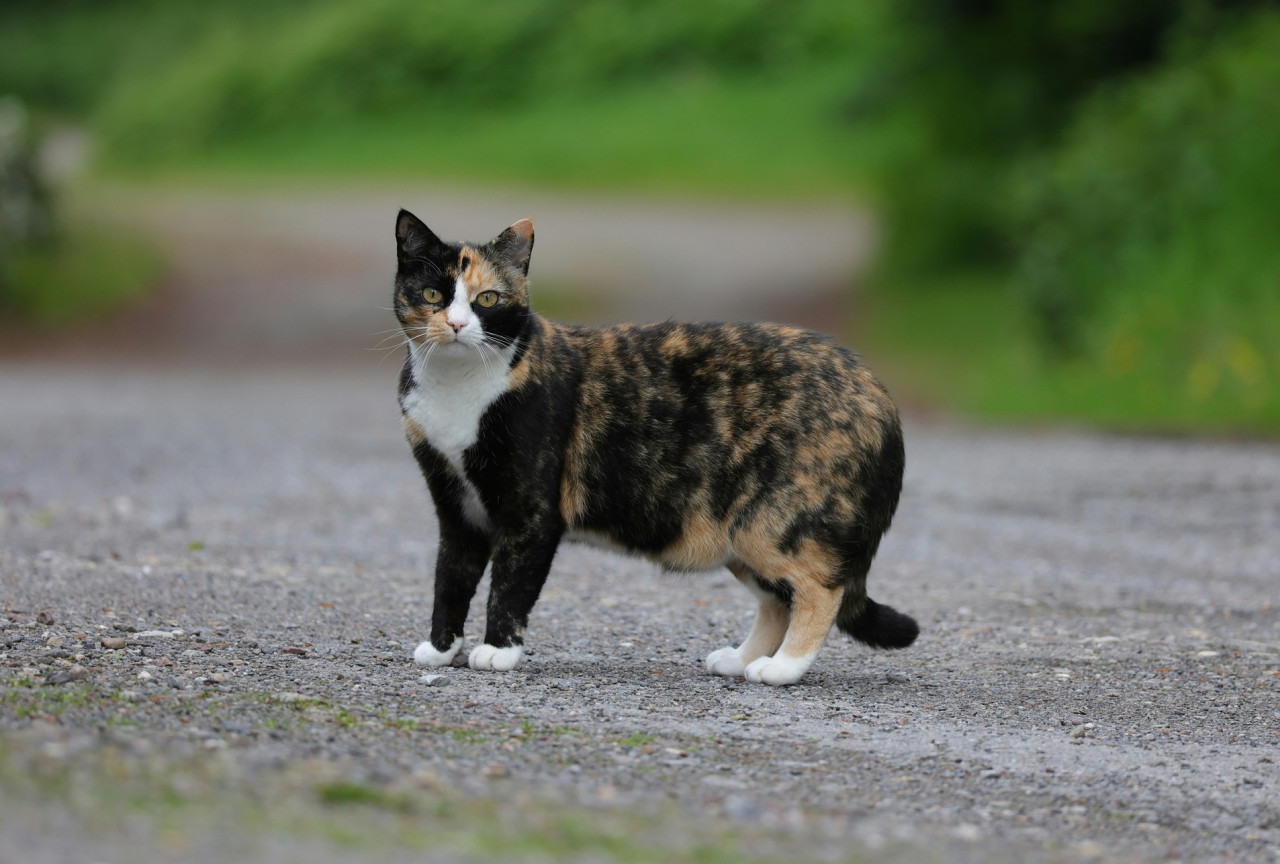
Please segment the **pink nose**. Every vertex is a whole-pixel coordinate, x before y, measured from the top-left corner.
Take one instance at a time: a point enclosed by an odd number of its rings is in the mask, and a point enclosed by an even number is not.
[[[455,333],[459,332],[466,324],[458,324],[451,321],[447,321]]]

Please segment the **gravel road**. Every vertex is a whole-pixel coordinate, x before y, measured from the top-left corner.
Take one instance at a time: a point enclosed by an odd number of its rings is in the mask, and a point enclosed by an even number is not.
[[[902,506],[871,573],[871,594],[919,619],[923,636],[906,652],[876,653],[834,636],[801,686],[776,689],[706,675],[703,655],[742,636],[753,605],[727,572],[698,577],[663,575],[644,562],[565,546],[531,621],[527,662],[511,674],[451,668],[426,678],[409,654],[427,630],[436,531],[427,494],[398,432],[392,363],[357,371],[342,365],[168,368],[8,361],[0,370],[0,860],[498,860],[731,860],[738,855],[789,860],[1280,861],[1280,621],[1280,448],[1268,443],[1175,441],[907,424],[908,472]],[[424,825],[436,832],[416,846],[408,833]]]
[[[801,685],[779,690],[706,675],[701,658],[744,635],[753,604],[728,573],[672,577],[640,561],[571,546],[562,549],[531,623],[526,664],[504,675],[414,668],[409,652],[427,632],[436,531],[428,496],[401,438],[393,391],[398,361],[365,350],[387,326],[391,213],[405,204],[449,236],[482,236],[523,215],[538,218],[534,287],[588,285],[605,300],[596,317],[750,317],[767,314],[838,331],[825,294],[849,282],[871,244],[865,218],[849,210],[680,207],[397,189],[266,194],[109,190],[83,205],[153,232],[172,260],[166,289],[125,319],[51,338],[9,338],[0,355],[0,862],[560,860],[648,862],[807,861],[1280,861],[1280,619],[1280,448],[1276,444],[1144,439],[938,426],[907,417],[908,473],[902,506],[871,573],[871,595],[918,618],[923,636],[906,652],[877,653],[834,637]]]

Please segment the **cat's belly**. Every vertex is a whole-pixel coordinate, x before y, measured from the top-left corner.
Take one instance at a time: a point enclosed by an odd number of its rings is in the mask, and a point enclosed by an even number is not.
[[[593,547],[618,554],[633,557],[638,556],[647,557],[642,553],[617,542],[607,535],[599,532],[576,529],[567,532],[564,536],[565,541]]]
[[[725,565],[732,557],[727,549],[706,549],[702,555],[689,555],[686,549],[670,549],[654,552],[634,549],[618,542],[606,534],[599,532],[577,529],[573,529],[565,533],[564,540],[601,549],[630,557],[642,557],[657,563],[666,570],[680,572],[703,572],[717,569]]]

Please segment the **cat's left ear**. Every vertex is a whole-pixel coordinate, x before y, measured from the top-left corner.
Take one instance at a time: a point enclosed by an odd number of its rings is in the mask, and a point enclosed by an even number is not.
[[[531,219],[522,219],[503,231],[491,244],[495,251],[510,265],[519,269],[523,274],[527,275],[534,241],[534,227]]]

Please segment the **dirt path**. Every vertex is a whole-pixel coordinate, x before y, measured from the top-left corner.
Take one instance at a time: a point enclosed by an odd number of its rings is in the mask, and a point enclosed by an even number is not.
[[[378,367],[352,338],[350,364],[230,363],[221,336],[166,366],[13,360],[0,367],[0,860],[572,860],[1005,861],[1280,861],[1280,626],[1274,606],[1280,575],[1280,449],[1273,445],[1003,432],[907,424],[908,476],[902,507],[871,574],[872,595],[919,618],[925,633],[909,651],[876,654],[834,637],[801,687],[776,690],[705,675],[704,654],[741,636],[752,604],[727,573],[698,578],[664,576],[642,562],[566,546],[531,621],[528,664],[505,676],[450,669],[432,681],[408,661],[427,624],[435,530],[427,495],[399,435],[392,362]],[[256,227],[261,249],[230,241],[205,251],[229,293],[301,284]],[[341,288],[335,271],[323,318],[343,334]],[[309,260],[343,260],[337,242],[297,243]],[[208,313],[192,323],[219,320],[217,293],[192,296]],[[264,338],[283,339],[279,325],[261,322]],[[281,287],[281,311],[299,298]],[[481,629],[478,602],[466,632]]]
[[[486,240],[526,214],[536,219],[537,235],[532,272],[535,306],[557,317],[592,322],[779,318],[832,331],[843,329],[842,304],[829,301],[843,295],[865,264],[873,242],[872,221],[861,211],[833,204],[790,207],[738,206],[475,192],[434,187],[340,188],[247,193],[243,190],[104,188],[85,196],[78,206],[97,216],[140,228],[157,238],[171,263],[165,286],[150,305],[127,315],[107,332],[95,327],[93,342],[109,338],[115,354],[249,357],[271,359],[323,356],[349,359],[380,340],[376,334],[395,323],[387,312],[394,269],[393,223],[400,206],[416,211],[444,238]]]

